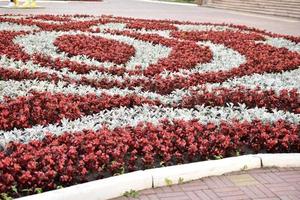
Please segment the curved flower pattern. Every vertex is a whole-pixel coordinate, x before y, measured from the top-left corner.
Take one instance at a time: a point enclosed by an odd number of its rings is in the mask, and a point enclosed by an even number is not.
[[[235,25],[137,19],[107,16],[98,17],[82,15],[59,16],[45,15],[27,16],[0,15],[0,193],[4,192],[15,197],[34,193],[35,189],[51,190],[60,185],[67,186],[135,170],[178,164],[249,153],[268,152],[300,152],[300,38],[269,33],[256,29]]]

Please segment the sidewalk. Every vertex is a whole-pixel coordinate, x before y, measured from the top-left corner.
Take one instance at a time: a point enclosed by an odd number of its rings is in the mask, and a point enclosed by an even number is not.
[[[176,185],[169,187],[165,187],[145,190],[140,192],[138,198],[135,199],[144,200],[216,200],[220,199],[225,200],[245,200],[249,199],[258,200],[300,200],[300,168],[271,168],[267,169],[265,168],[228,174],[222,176],[210,177],[180,185]],[[134,199],[134,198],[121,197],[113,200],[121,200]]]
[[[246,13],[237,12],[217,9],[200,7],[195,5],[181,5],[152,2],[141,0],[103,0],[102,2],[58,1],[48,1],[38,2],[38,5],[45,7],[44,9],[6,9],[0,8],[0,13],[3,14],[81,14],[102,15],[102,14],[119,16],[154,19],[164,19],[183,20],[203,22],[228,23],[241,24],[271,31],[276,33],[289,34],[296,36],[300,36],[300,21],[289,18],[283,18]],[[1,0],[0,5],[6,5],[9,0]]]

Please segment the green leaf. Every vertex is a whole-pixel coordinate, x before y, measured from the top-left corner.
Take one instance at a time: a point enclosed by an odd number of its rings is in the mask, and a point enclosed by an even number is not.
[[[18,190],[16,186],[14,184],[11,188],[11,189],[14,193],[18,194]]]
[[[35,190],[34,191],[38,194],[43,192],[43,189],[41,188],[35,188]]]
[[[12,196],[11,198],[7,193],[1,193],[0,195],[1,199],[6,200],[13,200]]]
[[[171,179],[165,178],[164,180],[167,186],[171,186],[173,183]]]
[[[137,198],[139,195],[138,191],[130,189],[132,190],[128,191],[127,191],[122,195],[126,197]]]
[[[180,177],[179,176],[178,183],[179,184],[183,184],[184,182],[184,178]]]

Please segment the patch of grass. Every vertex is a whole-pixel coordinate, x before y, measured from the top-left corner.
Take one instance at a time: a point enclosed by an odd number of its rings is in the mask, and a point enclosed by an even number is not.
[[[184,178],[180,177],[179,176],[178,183],[179,184],[183,184],[184,182]]]
[[[122,195],[126,197],[137,198],[139,195],[138,191],[130,189],[132,190],[128,191],[127,191]]]
[[[171,179],[165,178],[164,180],[166,185],[169,186],[171,186],[173,183]]]

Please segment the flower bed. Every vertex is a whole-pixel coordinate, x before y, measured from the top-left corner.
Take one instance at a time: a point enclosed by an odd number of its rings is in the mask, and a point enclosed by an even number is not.
[[[99,17],[78,15],[72,16],[53,16],[49,15],[23,16],[1,15],[0,21],[0,193],[17,197],[67,186],[137,170],[233,156],[250,153],[287,152],[300,152],[300,82],[300,38],[274,34],[243,26],[218,24],[147,20],[105,16]]]

